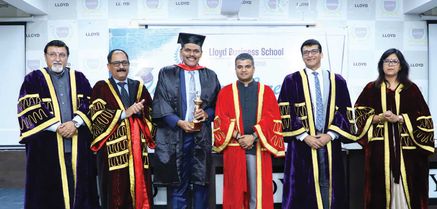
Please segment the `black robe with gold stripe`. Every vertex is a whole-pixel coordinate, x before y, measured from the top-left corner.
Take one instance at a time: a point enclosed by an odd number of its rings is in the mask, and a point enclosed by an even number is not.
[[[64,154],[64,141],[61,135],[45,129],[58,122],[61,122],[61,114],[55,90],[49,74],[45,68],[28,73],[25,78],[20,90],[17,108],[20,131],[20,143],[26,145],[26,180],[25,209],[58,208],[70,208],[69,202],[73,202],[73,208],[82,209],[92,209],[99,208],[96,186],[95,158],[89,148],[91,140],[90,131],[90,121],[87,117],[91,90],[89,82],[82,73],[68,69],[65,73],[69,73],[72,116],[79,115],[85,123],[72,138],[72,160],[75,189],[75,194],[69,194],[67,175]]]
[[[408,208],[419,209],[428,208],[428,156],[434,152],[434,145],[433,122],[427,105],[418,87],[413,83],[405,85],[401,84],[393,91],[387,88],[385,83],[377,87],[373,81],[364,88],[355,105],[357,125],[359,132],[359,141],[363,146],[365,150],[365,208],[372,209],[389,209],[391,196],[391,177],[396,184],[402,182]],[[392,111],[395,114],[403,116],[404,123],[393,123],[387,122],[372,124],[373,117],[388,110]]]

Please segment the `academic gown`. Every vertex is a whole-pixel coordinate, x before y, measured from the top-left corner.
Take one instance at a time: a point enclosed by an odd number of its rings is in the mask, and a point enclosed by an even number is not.
[[[305,132],[313,136],[316,136],[315,119],[314,121],[315,108],[312,104],[307,75],[304,69],[286,76],[284,80],[278,100],[282,116],[284,141],[288,143],[286,154],[284,173],[283,201],[282,208],[287,209],[323,209],[319,181],[317,150],[310,147],[303,141],[299,140],[295,137]],[[329,182],[329,201],[330,209],[341,209],[346,208],[345,177],[342,157],[341,154],[341,141],[346,140],[354,140],[354,123],[351,104],[346,82],[341,76],[326,70],[324,75],[325,93],[328,97],[325,105],[326,109],[324,132],[332,131],[338,134],[339,138],[328,142],[326,146],[327,152],[327,171]]]
[[[68,69],[69,83],[71,91],[72,111],[73,116],[79,115],[84,120],[84,125],[78,128],[78,133],[72,137],[72,159],[75,194],[69,194],[67,175],[64,154],[64,138],[59,134],[45,129],[61,120],[61,113],[54,86],[46,68],[34,71],[25,76],[24,81],[21,87],[17,106],[18,118],[20,129],[20,143],[26,145],[26,180],[24,209],[56,208],[69,208],[72,200],[74,209],[99,209],[96,184],[95,157],[89,148],[91,139],[90,130],[91,123],[88,117],[89,100],[91,89],[89,82],[81,72]],[[74,198],[70,201],[70,196]]]
[[[428,208],[428,158],[434,151],[434,135],[432,119],[427,105],[419,89],[414,83],[406,84],[399,84],[394,91],[387,88],[384,82],[380,86],[376,86],[374,81],[366,85],[356,102],[355,107],[356,118],[359,136],[359,142],[363,145],[365,152],[365,209],[390,209],[391,189],[391,174],[396,184],[402,182],[408,208],[417,209],[424,209]],[[372,124],[373,117],[390,109],[394,114],[402,115],[404,123],[391,123],[387,122]]]
[[[123,105],[117,85],[112,78],[97,82],[93,88],[91,109],[92,121],[92,132],[94,139],[90,148],[98,154],[98,171],[100,182],[102,205],[103,208],[127,208],[146,209],[151,208],[153,200],[151,186],[150,168],[147,147],[154,148],[154,142],[152,138],[153,127],[150,116],[151,109],[151,97],[142,82],[128,79],[129,96],[130,103],[139,102],[144,99],[144,109],[140,114],[136,114],[126,119],[120,120],[121,113],[127,108]]]
[[[223,88],[219,94],[216,105],[216,116],[214,120],[214,151],[223,153],[224,173],[223,206],[224,209],[237,208],[249,208],[249,186],[247,181],[246,160],[246,151],[240,147],[236,139],[231,136],[235,129],[244,135],[243,116],[244,112],[241,108],[239,99],[238,84],[236,82]],[[257,208],[273,209],[272,166],[271,156],[280,157],[284,157],[284,144],[282,134],[281,118],[275,95],[270,87],[258,83],[257,121],[254,127],[254,129],[260,140],[256,144],[256,192],[256,202]]]
[[[153,108],[152,116],[157,125],[156,138],[155,158],[152,164],[154,168],[154,184],[173,186],[177,186],[181,184],[183,145],[184,137],[194,137],[193,161],[190,183],[200,185],[205,185],[209,183],[209,172],[211,159],[212,139],[211,121],[213,121],[216,98],[220,89],[220,84],[214,71],[207,68],[202,68],[198,69],[201,88],[201,93],[200,97],[202,101],[201,108],[207,112],[209,116],[208,120],[202,123],[201,131],[190,134],[184,134],[184,131],[175,125],[175,127],[170,126],[164,121],[166,116],[172,115],[180,119],[184,120],[187,109],[186,105],[185,86],[185,81],[182,76],[184,69],[177,65],[173,65],[162,68],[160,71],[157,85],[153,100]]]

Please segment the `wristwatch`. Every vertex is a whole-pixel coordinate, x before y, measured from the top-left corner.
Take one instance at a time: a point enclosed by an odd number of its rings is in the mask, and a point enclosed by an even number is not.
[[[80,126],[80,125],[77,121],[73,120],[71,121],[73,122],[75,127],[78,129]]]

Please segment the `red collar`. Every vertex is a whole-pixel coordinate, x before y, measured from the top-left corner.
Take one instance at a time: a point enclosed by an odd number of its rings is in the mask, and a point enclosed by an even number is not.
[[[198,65],[193,67],[185,65],[184,63],[181,63],[176,65],[187,71],[191,71],[198,70],[204,68],[203,66]]]

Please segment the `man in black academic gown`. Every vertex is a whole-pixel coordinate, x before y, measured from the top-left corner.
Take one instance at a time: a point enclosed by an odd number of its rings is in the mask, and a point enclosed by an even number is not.
[[[199,65],[199,61],[202,55],[202,46],[205,36],[194,34],[180,33],[177,42],[181,44],[180,55],[182,63],[164,67],[160,71],[152,106],[152,119],[157,123],[155,157],[152,163],[154,170],[154,180],[155,184],[167,185],[171,193],[170,200],[173,208],[186,208],[192,203],[193,208],[208,209],[208,176],[210,167],[212,143],[211,122],[214,118],[214,114],[216,98],[220,89],[220,85],[216,75],[212,70]],[[199,96],[202,102],[199,109],[195,110],[195,106],[193,100]],[[198,131],[190,122],[194,120],[200,121]]]

